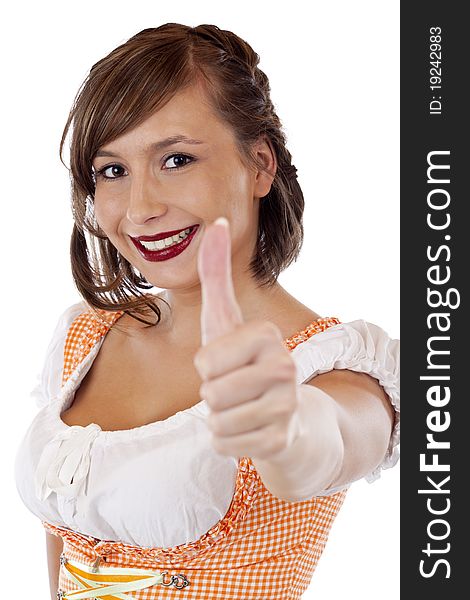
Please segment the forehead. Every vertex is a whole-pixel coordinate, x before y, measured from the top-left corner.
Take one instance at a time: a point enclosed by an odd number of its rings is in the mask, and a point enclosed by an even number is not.
[[[176,93],[165,105],[158,109],[139,125],[119,137],[115,140],[105,145],[104,149],[119,151],[120,147],[131,147],[137,151],[144,152],[151,143],[154,147],[161,140],[179,136],[199,140],[204,143],[221,146],[232,146],[236,143],[231,127],[227,124],[216,114],[204,89],[199,85],[192,85]]]

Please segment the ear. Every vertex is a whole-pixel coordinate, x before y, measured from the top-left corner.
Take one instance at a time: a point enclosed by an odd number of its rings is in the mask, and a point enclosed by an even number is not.
[[[257,168],[255,173],[254,190],[254,197],[258,198],[262,198],[268,194],[271,188],[277,169],[277,161],[274,149],[269,139],[263,134],[253,146],[253,154],[256,159],[263,168]]]

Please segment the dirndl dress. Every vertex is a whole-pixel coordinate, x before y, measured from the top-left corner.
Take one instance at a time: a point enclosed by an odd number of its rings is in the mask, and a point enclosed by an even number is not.
[[[277,498],[266,488],[249,457],[241,457],[239,461],[234,495],[227,513],[219,522],[196,541],[169,548],[144,547],[97,539],[43,521],[46,531],[62,538],[64,546],[60,561],[58,598],[73,599],[87,598],[153,600],[175,599],[196,600],[242,599],[247,600],[293,600],[299,598],[311,582],[311,577],[324,548],[331,526],[343,502],[346,491],[298,502],[289,502]],[[75,319],[67,335],[64,354],[63,384],[93,346],[123,313],[99,311],[100,320],[90,310]],[[309,337],[341,322],[335,318],[318,319],[304,330],[285,340],[286,347],[290,350]]]

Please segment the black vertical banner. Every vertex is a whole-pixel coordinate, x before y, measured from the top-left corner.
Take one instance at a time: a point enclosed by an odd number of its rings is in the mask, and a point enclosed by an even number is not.
[[[401,277],[402,402],[401,487],[401,594],[403,598],[448,599],[470,597],[467,540],[470,531],[469,498],[465,492],[470,486],[470,423],[468,419],[470,399],[470,334],[468,301],[470,270],[470,195],[466,185],[470,171],[470,157],[466,147],[470,132],[469,121],[468,81],[470,50],[470,26],[463,13],[466,2],[401,2]]]

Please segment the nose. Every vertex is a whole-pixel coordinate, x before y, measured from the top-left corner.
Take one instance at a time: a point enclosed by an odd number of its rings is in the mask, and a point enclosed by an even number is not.
[[[161,200],[161,190],[158,189],[158,184],[155,178],[150,174],[142,173],[132,175],[132,177],[129,194],[127,210],[127,217],[129,221],[136,225],[142,225],[152,218],[161,217],[167,210],[167,204]]]

